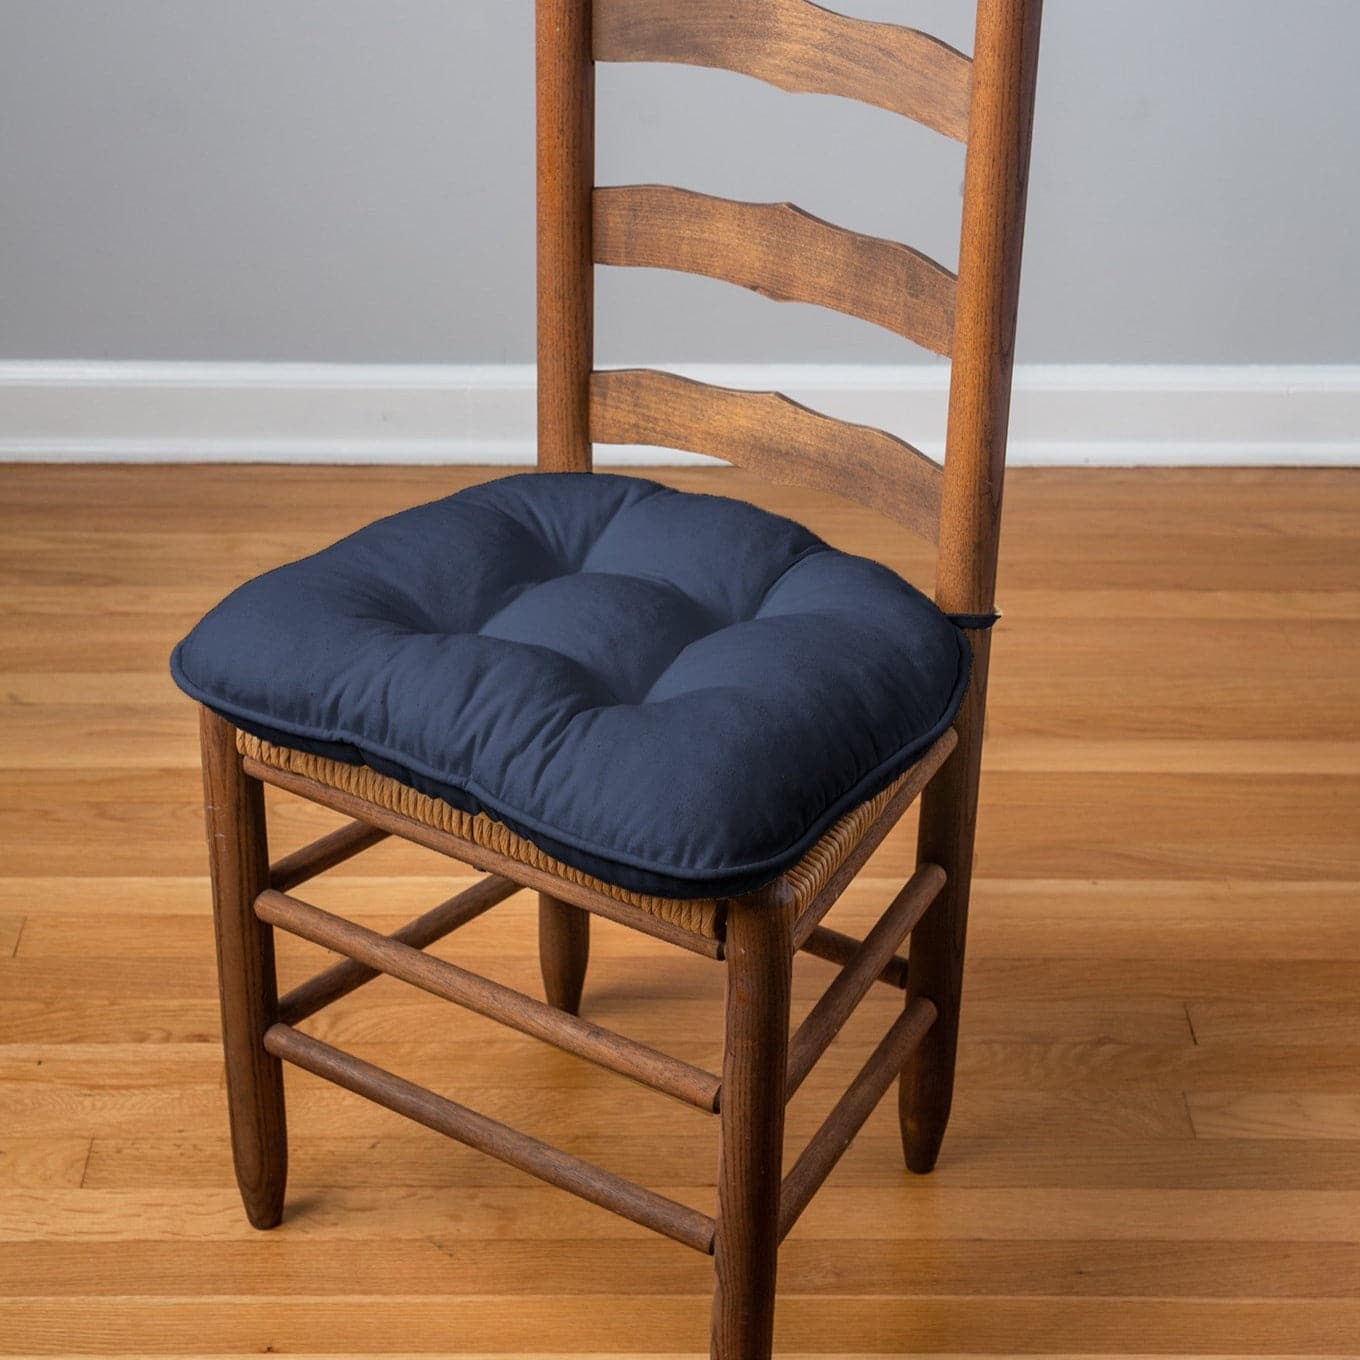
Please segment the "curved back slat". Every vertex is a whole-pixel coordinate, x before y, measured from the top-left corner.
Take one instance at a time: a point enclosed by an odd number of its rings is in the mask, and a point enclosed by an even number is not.
[[[746,74],[791,92],[823,93],[846,97],[902,114],[955,140],[967,140],[972,68],[968,57],[933,37],[900,25],[864,20],[832,12],[804,0],[594,0],[593,48],[596,61],[667,62],[718,68]]]
[[[548,470],[589,469],[592,442],[659,445],[717,455],[775,480],[791,481],[876,507],[940,545],[936,597],[949,612],[983,616],[992,608],[1014,349],[1016,309],[1042,0],[976,0],[976,36],[972,58],[920,32],[832,12],[808,0],[535,0],[538,18],[540,467]],[[842,95],[897,111],[968,145],[958,276],[903,245],[837,228],[786,204],[741,203],[653,185],[596,189],[594,182],[594,82],[596,61],[674,62],[733,70],[789,90]],[[944,471],[893,435],[816,414],[777,394],[732,392],[657,372],[594,372],[593,273],[596,264],[683,270],[728,281],[773,297],[822,305],[881,325],[953,360]],[[976,641],[975,693],[985,677],[985,634]]]
[[[659,268],[699,274],[737,284],[777,300],[812,303],[878,324],[945,357],[952,351],[956,280],[946,268],[904,245],[861,234],[822,221],[791,204],[743,203],[664,186],[630,186],[598,189],[594,192],[593,251],[597,264]]]
[[[778,393],[734,391],[651,370],[601,370],[592,375],[590,395],[591,438],[598,443],[657,445],[713,455],[772,480],[830,492],[876,509],[932,541],[937,541],[941,499],[941,469],[906,442],[879,430],[844,422],[811,410]]]

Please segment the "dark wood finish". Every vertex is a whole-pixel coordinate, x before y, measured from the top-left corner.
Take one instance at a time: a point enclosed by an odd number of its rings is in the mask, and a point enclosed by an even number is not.
[[[826,491],[876,509],[934,542],[939,523],[941,474],[939,466],[904,441],[882,431],[822,415],[778,393],[733,391],[653,370],[597,370],[591,381],[591,434],[599,443],[659,445],[717,456],[772,480]]]
[[[728,904],[725,1025],[712,1349],[715,1360],[763,1360],[771,1354],[777,1262],[778,1224],[793,947],[789,914],[780,900],[757,894]]]
[[[485,872],[509,878],[524,887],[549,892],[557,898],[712,959],[722,956],[719,941],[697,936],[648,913],[595,890],[566,880],[365,800],[297,774],[279,770],[247,757],[243,768],[252,777],[346,815],[375,823],[402,837]]]
[[[236,728],[206,708],[199,709],[205,816],[213,902],[227,1096],[235,1175],[250,1223],[258,1229],[272,1228],[281,1221],[287,1176],[287,1137],[281,1064],[263,1050],[263,1034],[277,1020],[277,991],[272,930],[256,918],[252,905],[257,894],[269,886],[269,866],[262,785],[244,773],[236,744]]]
[[[791,1098],[890,961],[897,949],[939,894],[945,882],[944,871],[934,864],[921,865],[866,937],[856,954],[845,965],[797,1030],[790,1044],[786,1083],[786,1098]]]
[[[799,949],[803,952],[838,965],[847,965],[858,953],[863,941],[852,936],[825,926],[815,927]],[[884,966],[875,980],[900,990],[906,990],[909,962],[905,956],[893,955]]]
[[[593,254],[597,264],[676,270],[724,280],[776,300],[820,305],[882,326],[940,355],[951,353],[956,279],[946,268],[910,247],[830,224],[789,203],[745,203],[664,186],[644,185],[595,189]]]
[[[283,857],[272,865],[270,871],[270,885],[280,891],[287,891],[346,861],[387,838],[390,833],[359,821],[354,821]]]
[[[988,614],[993,609],[1042,4],[1042,0],[980,0],[974,62],[974,97],[968,156],[937,589],[940,606],[951,613]],[[942,865],[948,877],[947,887],[913,935],[908,1001],[929,997],[941,1014],[938,1022],[912,1056],[903,1075],[899,1104],[906,1162],[914,1172],[928,1172],[936,1162],[951,1109],[984,723],[991,634],[973,632],[974,668],[969,691],[957,722],[959,749],[923,799],[918,848],[920,859]]]
[[[931,782],[955,749],[957,738],[955,731],[950,728],[924,755],[893,795],[881,813],[822,889],[800,913],[794,927],[793,938],[795,947],[801,949],[822,919],[858,875],[865,863],[916,799]]]
[[[711,1113],[718,1108],[720,1081],[715,1075],[556,1008],[527,995],[286,894],[267,889],[258,896],[253,907],[262,920],[473,1011]]]
[[[706,1254],[712,1249],[714,1226],[711,1218],[449,1100],[286,1025],[276,1024],[264,1036],[268,1052],[375,1102],[410,1119]]]
[[[589,471],[592,457],[589,433],[589,377],[593,364],[593,276],[591,242],[591,195],[594,179],[595,103],[590,0],[536,0],[538,195],[538,467],[549,472]]]
[[[969,58],[928,35],[901,26],[849,17],[801,0],[688,0],[596,0],[594,44],[597,60],[675,62],[726,69],[750,75],[789,91],[840,95],[898,112],[959,141],[967,136],[969,104]]]
[[[926,999],[911,1000],[817,1131],[784,1180],[779,1213],[779,1237],[782,1242],[903,1067],[909,1053],[920,1044],[936,1020],[936,1007]]]
[[[554,1007],[574,1015],[579,1012],[589,957],[590,933],[590,917],[587,910],[540,892],[538,916],[540,964],[547,1000]]]
[[[537,0],[538,274],[538,467],[545,472],[588,472],[593,464],[589,427],[589,378],[593,367],[594,307],[591,226],[595,144],[594,77],[591,43],[591,0]],[[578,1009],[588,955],[589,919],[575,904],[540,893],[540,959],[549,1001],[572,1014]]]
[[[454,896],[395,931],[387,938],[415,949],[424,949],[475,919],[519,890],[519,885],[507,879],[493,875]],[[291,990],[279,1001],[279,1020],[295,1026],[328,1005],[380,976],[382,972],[347,958],[324,970]]]

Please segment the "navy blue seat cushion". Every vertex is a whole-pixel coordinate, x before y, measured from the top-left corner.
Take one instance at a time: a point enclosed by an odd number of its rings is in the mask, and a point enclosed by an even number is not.
[[[965,637],[926,597],[881,565],[834,550],[802,526],[732,499],[681,493],[641,479],[596,473],[513,475],[383,519],[313,556],[269,572],[239,588],[202,620],[172,655],[172,674],[182,689],[240,727],[277,744],[368,766],[468,812],[486,812],[561,861],[627,889],[682,899],[751,891],[793,865],[840,816],[886,787],[948,729],[966,689],[971,654]]]

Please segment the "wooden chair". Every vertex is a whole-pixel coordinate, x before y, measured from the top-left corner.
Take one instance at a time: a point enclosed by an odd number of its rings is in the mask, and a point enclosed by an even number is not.
[[[277,748],[202,709],[203,758],[232,1140],[238,1181],[251,1223],[266,1229],[281,1221],[287,1159],[281,1059],[290,1062],[716,1258],[712,1353],[723,1360],[753,1360],[771,1355],[777,1247],[896,1075],[906,1164],[920,1174],[934,1167],[950,1112],[973,847],[1041,0],[980,0],[972,60],[921,33],[835,14],[800,0],[538,0],[540,395],[540,469],[590,470],[592,442],[653,443],[718,454],[756,472],[854,498],[939,541],[938,604],[968,627],[974,654],[973,682],[952,730],[890,788],[846,817],[799,867],[745,898],[669,903],[619,891],[371,771]],[[666,61],[729,68],[791,90],[842,94],[900,112],[968,145],[959,276],[915,252],[823,223],[787,206],[739,204],[659,187],[593,187],[595,61]],[[720,1115],[719,1209],[714,1219],[552,1148],[302,1033],[301,1021],[384,972]],[[776,395],[725,392],[653,372],[595,372],[592,353],[592,277],[595,264],[683,269],[868,318],[954,360],[944,471],[895,438],[816,415]],[[600,914],[725,963],[726,1048],[720,1077],[601,1029],[576,1016],[586,968],[590,914]],[[393,833],[490,872],[487,879],[387,938],[300,901],[293,888]],[[875,981],[905,990],[905,1009],[794,1165],[781,1177],[784,1105]],[[538,890],[546,1004],[422,952],[521,887]],[[919,793],[919,868],[862,943],[824,927],[820,920]],[[271,865],[266,851],[265,782],[350,816],[352,824]],[[273,927],[300,935],[347,957],[280,999],[274,972]],[[789,1039],[791,966],[799,949],[843,965],[799,1030]],[[910,933],[910,965],[896,951]]]

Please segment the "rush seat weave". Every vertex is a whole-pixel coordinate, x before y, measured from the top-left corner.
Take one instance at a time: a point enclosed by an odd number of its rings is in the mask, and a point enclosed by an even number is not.
[[[458,834],[604,885],[681,925],[708,933],[715,899],[752,891],[788,872],[796,883],[818,883],[857,823],[852,815],[887,791],[951,725],[967,685],[970,653],[964,634],[922,594],[882,566],[835,550],[800,525],[731,499],[680,493],[642,479],[599,474],[510,476],[379,521],[319,553],[250,581],[214,609],[175,650],[172,669],[181,688],[262,742],[257,758],[268,764],[307,755],[309,776],[389,805],[420,795],[418,818],[458,820]]]

